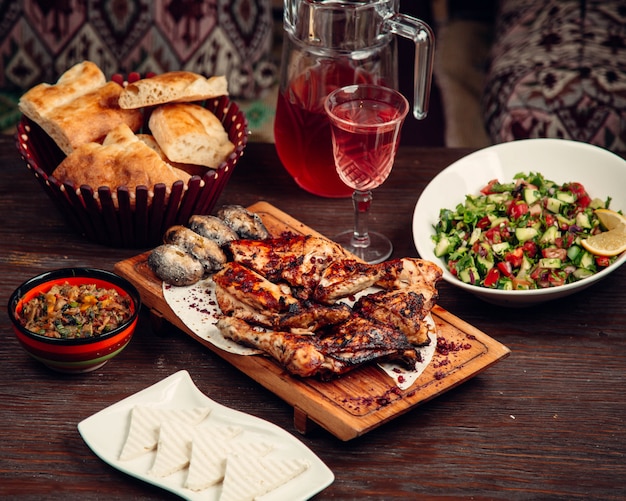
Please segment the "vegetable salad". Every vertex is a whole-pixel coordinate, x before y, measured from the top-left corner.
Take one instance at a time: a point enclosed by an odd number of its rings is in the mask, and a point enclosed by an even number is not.
[[[480,195],[467,195],[465,201],[453,210],[444,208],[435,227],[436,233],[433,237],[436,255],[445,261],[451,273],[466,283],[478,286],[509,290],[526,290],[559,286],[585,278],[610,265],[617,258],[593,255],[581,246],[580,241],[603,230],[593,210],[608,207],[611,200],[592,199],[580,183],[572,182],[561,185],[545,179],[540,173],[518,173],[510,184],[492,180],[481,191]]]
[[[64,338],[72,339],[93,337],[105,334],[119,327],[130,318],[133,312],[130,298],[119,294],[115,289],[98,288],[95,284],[71,285],[67,283],[55,285],[46,293],[40,293],[32,299],[24,304],[20,319],[25,328],[33,332],[47,337]]]

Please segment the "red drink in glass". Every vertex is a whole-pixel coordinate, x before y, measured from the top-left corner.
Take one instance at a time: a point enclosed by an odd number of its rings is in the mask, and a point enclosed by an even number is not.
[[[396,124],[386,125],[401,115],[400,110],[389,103],[371,99],[358,99],[337,105],[333,111],[336,118],[334,122],[336,168],[343,182],[354,189],[364,191],[376,188],[386,180],[392,168],[400,136],[400,129]]]

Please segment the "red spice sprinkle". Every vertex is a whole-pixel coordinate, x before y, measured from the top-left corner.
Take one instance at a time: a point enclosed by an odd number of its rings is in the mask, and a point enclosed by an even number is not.
[[[403,375],[399,375],[398,378],[398,382],[401,383],[405,382],[405,379]]]
[[[457,352],[463,349],[467,350],[471,348],[471,344],[468,343],[464,344],[457,343],[453,341],[448,341],[442,337],[438,337],[436,351],[440,354],[447,355],[453,352]]]

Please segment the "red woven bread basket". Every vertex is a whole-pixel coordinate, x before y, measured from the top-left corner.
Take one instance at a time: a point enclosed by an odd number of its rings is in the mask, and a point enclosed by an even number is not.
[[[64,159],[64,154],[50,137],[37,125],[26,117],[22,117],[17,128],[17,147],[27,166],[70,224],[82,235],[91,240],[110,247],[137,248],[152,247],[159,244],[166,229],[175,224],[185,224],[192,214],[209,214],[227,183],[239,159],[242,155],[248,140],[248,123],[243,113],[236,104],[224,96],[200,103],[216,115],[221,121],[236,149],[217,169],[208,169],[202,177],[193,175],[186,185],[179,180],[170,187],[160,184],[150,187],[138,186],[133,198],[126,187],[120,187],[115,194],[109,187],[76,186],[69,182],[61,183],[51,175],[55,168]]]

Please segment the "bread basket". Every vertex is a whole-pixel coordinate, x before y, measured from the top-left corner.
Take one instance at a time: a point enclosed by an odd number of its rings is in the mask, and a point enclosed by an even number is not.
[[[200,103],[216,115],[221,121],[235,147],[233,153],[216,169],[209,169],[201,176],[193,176],[186,184],[179,180],[170,187],[160,184],[150,187],[139,186],[133,195],[124,186],[114,191],[108,187],[75,186],[71,183],[61,183],[50,175],[65,156],[49,136],[35,123],[23,116],[17,127],[17,147],[27,166],[66,219],[80,234],[93,241],[110,247],[127,248],[146,248],[158,245],[166,229],[175,224],[185,224],[192,214],[209,214],[227,183],[239,159],[242,155],[248,140],[248,122],[239,107],[225,96]]]

